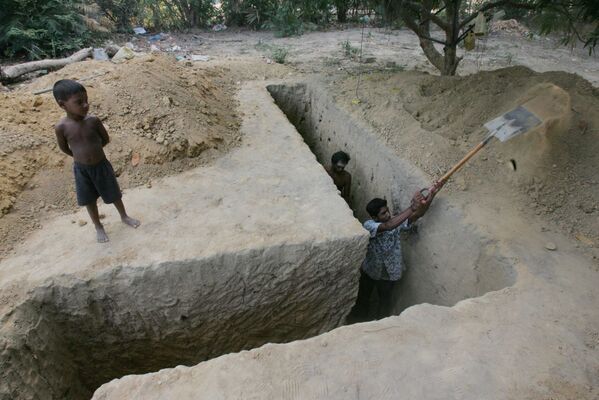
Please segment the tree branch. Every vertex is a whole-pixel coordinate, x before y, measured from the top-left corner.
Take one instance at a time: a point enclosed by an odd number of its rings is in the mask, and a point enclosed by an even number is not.
[[[448,46],[445,42],[432,38],[430,34],[430,21],[425,19],[426,13],[422,11],[419,13],[421,24],[417,22],[418,18],[408,14],[410,10],[415,12],[414,8],[410,9],[407,7],[401,7],[400,16],[408,28],[412,30],[419,38],[420,45],[425,54],[426,58],[438,69],[442,71],[444,63],[443,57],[434,46],[433,42],[439,43],[445,46]]]
[[[403,19],[407,27],[413,31],[419,38],[431,41],[446,46],[448,45],[448,43],[444,41],[431,37],[431,36],[424,33],[419,25],[414,21],[404,17]]]
[[[431,21],[441,28],[442,30],[447,31],[449,27],[448,23],[436,15],[446,7],[444,7],[435,13],[431,13],[431,9],[425,9],[422,4],[411,1],[405,1],[402,3],[409,7],[414,11],[424,14],[427,16],[420,22],[420,26],[421,25],[429,21]]]
[[[468,17],[463,20],[459,27],[462,29],[475,19],[479,12],[483,12],[491,9],[506,5],[517,8],[528,9],[534,9],[538,6],[536,4],[524,3],[516,1],[510,0],[498,0],[493,2],[485,4],[481,7],[475,12]]]

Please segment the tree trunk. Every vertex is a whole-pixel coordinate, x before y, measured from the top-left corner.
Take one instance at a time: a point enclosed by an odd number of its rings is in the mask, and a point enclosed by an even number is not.
[[[459,13],[462,0],[446,0],[445,5],[446,3],[447,24],[445,28],[446,40],[447,45],[444,48],[444,59],[443,68],[440,70],[442,75],[446,76],[447,75],[451,76],[455,75],[459,63],[462,59],[457,57],[457,43],[459,36]]]
[[[420,37],[420,45],[426,57],[433,66],[443,73],[445,62],[443,55],[435,48],[433,42],[427,39]]]
[[[437,16],[432,14],[433,3],[429,0],[424,0],[417,20],[414,15],[409,13],[404,10],[401,14],[402,19],[408,28],[415,32],[419,38],[420,45],[426,57],[433,66],[438,69],[443,76],[452,75],[456,73],[461,57],[457,57],[457,40],[459,37],[459,8],[462,0],[445,0],[446,5],[445,9],[447,20],[442,20]],[[434,38],[431,37],[430,26],[431,20],[445,31],[444,49],[442,54],[434,47]]]
[[[68,64],[84,60],[86,58],[92,56],[92,47],[80,50],[67,58],[59,59],[55,59],[35,61],[6,67],[0,70],[0,80],[11,80],[30,72],[45,69],[52,70],[59,69]]]
[[[428,10],[424,9],[421,14],[421,20],[425,22],[420,23],[404,12],[400,15],[407,27],[417,34],[420,45],[427,59],[441,72],[444,70],[444,57],[434,46],[433,40],[428,39],[431,37],[430,32],[430,20],[422,17],[427,15],[427,10],[430,14],[430,7]]]
[[[457,57],[457,49],[455,45],[453,46],[446,46],[444,50],[443,66],[440,70],[442,76],[452,76],[456,74],[457,68],[462,57]]]

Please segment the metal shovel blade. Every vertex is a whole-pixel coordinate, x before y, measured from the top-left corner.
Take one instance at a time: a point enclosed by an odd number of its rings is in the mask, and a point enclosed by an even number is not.
[[[538,117],[523,106],[519,106],[514,109],[484,124],[491,134],[497,138],[502,142],[505,142],[513,137],[530,130],[540,125],[542,122]]]

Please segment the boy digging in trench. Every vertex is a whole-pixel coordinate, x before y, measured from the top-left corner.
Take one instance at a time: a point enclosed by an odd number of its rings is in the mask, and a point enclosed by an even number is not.
[[[392,217],[386,201],[379,198],[372,199],[366,206],[367,212],[372,218],[364,222],[363,226],[370,234],[370,239],[365,259],[361,267],[358,296],[355,305],[350,314],[349,320],[353,322],[368,320],[370,299],[373,290],[377,290],[378,300],[378,309],[375,317],[379,319],[390,316],[392,309],[392,294],[394,286],[402,276],[405,268],[401,249],[400,234],[401,230],[409,230],[414,222],[424,215],[428,209],[437,191],[432,189],[431,194],[425,198],[419,191],[414,194],[410,207],[396,215]]]
[[[86,207],[96,230],[97,241],[101,243],[108,242],[108,237],[100,220],[96,201],[100,195],[106,204],[113,203],[120,214],[122,222],[134,228],[140,226],[140,221],[128,216],[122,201],[122,195],[111,164],[106,158],[103,148],[110,140],[105,128],[99,118],[88,114],[89,106],[85,87],[73,80],[58,80],[53,87],[53,94],[59,106],[66,112],[66,116],[59,121],[55,127],[56,136],[59,148],[68,155],[73,157],[74,163],[73,167],[78,205]]]

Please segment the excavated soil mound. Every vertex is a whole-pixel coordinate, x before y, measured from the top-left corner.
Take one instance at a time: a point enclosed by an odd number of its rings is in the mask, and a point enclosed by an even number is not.
[[[596,248],[599,243],[599,188],[597,174],[599,161],[599,91],[580,76],[562,72],[536,73],[524,67],[513,67],[461,77],[441,77],[413,71],[388,74],[372,74],[362,78],[359,94],[360,102],[353,101],[357,78],[353,77],[337,83],[334,89],[341,104],[376,127],[378,132],[390,145],[425,171],[433,178],[440,176],[483,138],[487,132],[483,124],[554,85],[562,89],[568,95],[557,105],[563,112],[558,121],[552,121],[547,132],[522,135],[504,143],[494,141],[462,169],[444,191],[469,191],[474,202],[484,198],[496,203],[498,208],[507,201],[525,214],[539,216],[575,237],[582,248]],[[541,103],[550,99],[541,95]]]
[[[58,149],[55,143],[53,126],[63,115],[63,111],[56,105],[51,92],[35,96],[32,92],[51,87],[56,80],[66,78],[82,80],[88,91],[91,113],[100,116],[113,140],[106,150],[124,188],[150,183],[151,178],[180,172],[222,154],[239,141],[239,119],[235,112],[234,85],[223,74],[222,69],[201,69],[182,64],[162,56],[145,56],[120,64],[92,61],[77,63],[21,86],[12,92],[0,93],[0,243],[0,259],[21,238],[29,231],[37,227],[46,213],[70,210],[76,207],[70,161]]]

